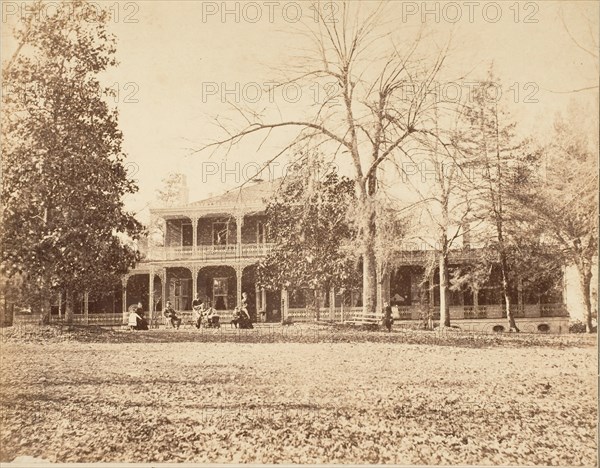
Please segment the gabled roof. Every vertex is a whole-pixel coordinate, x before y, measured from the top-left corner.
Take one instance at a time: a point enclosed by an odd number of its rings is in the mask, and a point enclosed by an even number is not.
[[[265,206],[264,200],[270,198],[277,189],[281,183],[282,179],[280,179],[269,180],[252,184],[246,184],[241,187],[230,190],[221,195],[194,202],[188,204],[188,207],[198,208],[207,207],[230,206],[237,206],[241,207],[250,206]]]

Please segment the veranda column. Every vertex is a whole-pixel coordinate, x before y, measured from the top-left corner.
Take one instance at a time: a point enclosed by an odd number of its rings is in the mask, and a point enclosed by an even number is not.
[[[241,307],[241,302],[242,290],[241,292],[242,284],[242,269],[241,265],[237,265],[236,268],[236,293],[237,307]]]
[[[258,288],[255,284],[255,305],[257,313],[257,320],[258,320],[260,316],[260,321],[264,321],[261,313],[260,314],[261,308],[261,303],[259,295],[260,293],[260,288]],[[266,314],[265,317],[266,319]]]
[[[242,237],[241,239],[243,220],[243,213],[242,215],[241,213],[236,215],[236,228],[237,232],[236,241],[236,254],[238,259],[241,258],[242,254]]]
[[[434,279],[435,279],[434,275],[434,271],[431,271],[429,279],[429,311],[430,311],[428,319],[428,327],[433,329],[433,322],[435,311],[435,297],[434,292],[435,286]]]
[[[89,293],[86,291],[84,294],[84,322],[87,326],[89,323],[89,314],[88,316],[89,310]]]
[[[166,288],[165,283],[166,285],[166,268],[160,268],[156,270],[155,269],[154,274],[160,278],[161,282],[161,286],[160,299],[162,307],[164,308],[165,300]],[[156,306],[154,306],[155,311],[154,315],[155,319],[153,326],[158,328],[161,322],[160,318],[162,314],[160,312],[156,314]]]
[[[198,218],[194,217],[191,219],[192,223],[192,228],[193,240],[192,253],[195,257],[196,254],[197,248],[197,234]]]
[[[162,268],[161,275],[161,302],[163,309],[166,307],[166,292],[167,272],[166,268]]]
[[[151,268],[149,274],[149,303],[148,307],[149,313],[149,322],[152,323],[154,316],[154,270],[155,269]]]
[[[198,266],[194,265],[193,264],[191,268],[192,278],[192,300],[196,298],[195,297],[197,293],[197,284]]]

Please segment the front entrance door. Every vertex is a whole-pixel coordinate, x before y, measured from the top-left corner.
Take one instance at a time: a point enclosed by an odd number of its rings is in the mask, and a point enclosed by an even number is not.
[[[187,279],[171,278],[169,282],[169,297],[175,310],[191,310],[191,279]]]
[[[217,310],[229,310],[228,297],[228,278],[214,278],[213,283],[213,307]]]

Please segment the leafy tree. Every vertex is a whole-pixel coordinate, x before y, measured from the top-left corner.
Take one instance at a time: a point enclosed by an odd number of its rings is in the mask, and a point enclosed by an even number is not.
[[[268,203],[266,211],[268,222],[267,229],[275,246],[273,250],[259,265],[258,273],[260,285],[270,289],[278,289],[284,287],[306,288],[314,290],[322,288],[327,290],[331,288],[355,288],[361,285],[357,269],[358,256],[350,254],[348,247],[355,238],[356,232],[348,221],[347,214],[349,206],[355,202],[354,185],[351,180],[334,172],[328,172],[320,179],[307,175],[306,166],[299,163],[291,169],[275,197]]]
[[[507,237],[511,241],[506,245],[507,257],[507,274],[510,287],[508,292],[512,305],[518,301],[519,290],[538,303],[543,296],[550,297],[559,295],[562,291],[562,257],[556,255],[553,247],[541,242],[539,237],[530,236],[531,231],[527,230],[513,236],[511,232]],[[492,249],[483,249],[467,264],[462,264],[453,271],[451,276],[452,290],[457,291],[468,289],[473,292],[480,291],[486,286],[495,287],[496,273],[501,272],[497,251]]]
[[[450,252],[458,236],[469,229],[466,222],[471,211],[470,189],[468,175],[463,172],[464,158],[459,151],[452,150],[451,137],[454,133],[439,129],[436,124],[436,137],[433,142],[425,140],[422,145],[422,164],[412,164],[417,169],[414,173],[403,175],[420,199],[415,208],[419,210],[417,228],[420,239],[428,244],[436,254],[436,265],[439,272],[440,323],[441,328],[450,327],[450,292],[451,286],[449,260]],[[434,264],[428,264],[426,270],[426,279],[433,272]],[[426,233],[422,232],[423,225],[430,227]],[[435,235],[431,235],[431,228],[435,228]],[[421,217],[426,217],[422,222]]]
[[[579,284],[583,301],[583,307],[587,332],[593,331],[591,289],[592,268],[597,265],[598,251],[598,233],[597,218],[599,206],[598,198],[597,141],[589,137],[576,122],[582,116],[582,109],[571,106],[568,118],[558,117],[556,121],[552,141],[545,149],[544,153],[538,160],[538,165],[543,174],[531,190],[518,192],[521,208],[526,214],[529,229],[543,234],[552,248],[554,257],[562,259],[565,265],[575,265],[579,276]]]
[[[397,200],[383,197],[385,191],[381,190],[377,199],[375,208],[377,221],[377,230],[374,247],[376,257],[378,289],[378,295],[377,302],[383,306],[383,283],[390,273],[391,268],[398,265],[398,257],[402,252],[402,240],[406,234],[409,221],[403,214],[403,210],[398,208],[398,204]],[[356,219],[359,217],[355,213],[350,219]],[[359,209],[358,205],[354,205],[354,209]]]
[[[115,43],[106,30],[109,13],[91,7],[85,0],[61,3],[51,15],[41,1],[35,2],[31,14],[21,19],[15,30],[18,46],[16,52],[3,66],[3,79],[10,92],[3,93],[3,115],[4,147],[2,158],[1,264],[6,276],[21,274],[47,298],[52,290],[63,289],[66,293],[67,304],[66,319],[72,322],[75,291],[94,291],[110,284],[136,262],[137,252],[129,243],[141,235],[143,228],[123,206],[123,196],[138,190],[133,181],[127,178],[117,111],[108,107],[106,97],[112,96],[111,91],[101,86],[97,76],[115,64]],[[91,22],[89,12],[96,12]],[[50,313],[47,305],[43,312]]]

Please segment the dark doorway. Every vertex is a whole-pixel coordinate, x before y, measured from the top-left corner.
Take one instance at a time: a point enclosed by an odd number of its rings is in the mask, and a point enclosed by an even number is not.
[[[272,323],[281,321],[281,291],[277,290],[275,291],[265,291],[266,301],[265,309],[266,313],[266,321]]]

